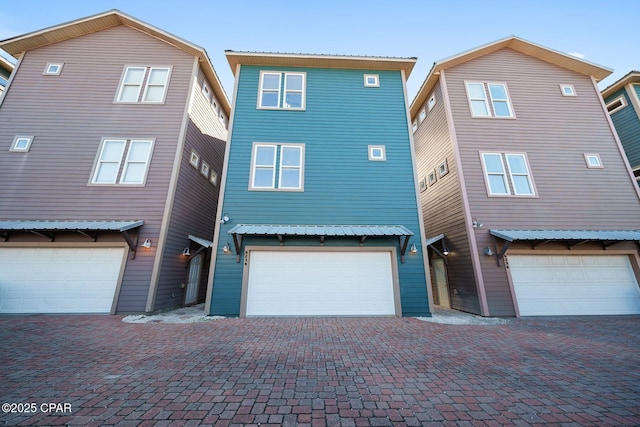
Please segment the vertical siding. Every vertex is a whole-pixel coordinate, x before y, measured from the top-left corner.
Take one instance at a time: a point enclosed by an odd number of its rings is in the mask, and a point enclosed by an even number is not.
[[[490,228],[636,229],[640,227],[640,204],[599,100],[599,95],[590,78],[509,49],[503,49],[447,70],[447,80],[472,216],[485,225],[475,233],[479,249],[495,245],[487,233]],[[484,150],[499,152],[523,152],[527,154],[538,197],[534,198],[510,197],[487,197],[479,152]],[[517,119],[487,119],[471,118],[464,85],[464,80],[506,82]],[[491,315],[513,315],[513,305],[504,268],[496,265],[495,258],[482,257],[482,268]],[[599,153],[605,169],[587,169],[583,153]],[[573,84],[577,93],[577,97],[562,97],[558,84]]]
[[[625,88],[621,89],[604,100],[607,103],[621,96],[623,96],[627,105],[621,109],[612,114],[611,118],[629,161],[632,168],[637,168],[640,164],[640,119],[635,111],[630,99],[629,94]],[[640,87],[640,85],[635,85],[636,87]]]
[[[400,72],[332,69],[294,69],[307,72],[306,95],[306,111],[276,111],[256,109],[260,67],[242,66],[239,76],[239,86],[235,102],[235,111],[223,210],[232,220],[222,226],[213,285],[212,314],[235,315],[239,314],[242,272],[242,263],[235,263],[235,257],[222,254],[222,245],[233,242],[226,232],[239,223],[322,224],[403,224],[415,233],[410,242],[421,248],[420,233],[402,79]],[[248,192],[252,143],[254,142],[292,142],[305,144],[304,192]],[[408,256],[405,265],[398,261],[403,315],[428,314],[428,305],[423,261],[421,256]],[[368,161],[369,144],[386,146],[387,162]],[[374,73],[380,76],[380,88],[364,88],[363,73]],[[367,239],[364,245],[375,244],[376,239]]]
[[[127,261],[117,312],[144,311],[145,305],[181,121],[189,88],[194,57],[124,25],[26,52],[0,110],[0,181],[0,218],[16,219],[142,219],[146,222],[141,231],[141,239],[150,238],[154,246],[150,251],[139,250],[135,260]],[[145,187],[101,186],[87,186],[100,143],[103,137],[142,138],[155,138],[155,144]],[[165,103],[161,105],[129,105],[113,103],[125,65],[173,66]],[[19,134],[36,136],[29,153],[8,153],[14,136]],[[60,76],[42,76],[47,62],[65,62]]]
[[[440,84],[435,85],[436,104],[431,111],[427,111],[427,115],[414,134],[418,174],[419,179],[427,178],[430,173],[446,160],[448,165],[449,173],[443,177],[439,177],[436,183],[421,193],[421,203],[424,215],[425,228],[427,237],[444,233],[450,253],[447,257],[447,270],[452,308],[473,313],[480,313],[475,278],[470,253],[468,236],[466,231],[460,182],[452,141],[447,122],[445,107]]]

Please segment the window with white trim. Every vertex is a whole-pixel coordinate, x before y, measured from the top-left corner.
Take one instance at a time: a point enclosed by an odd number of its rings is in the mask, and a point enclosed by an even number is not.
[[[595,153],[584,153],[585,163],[586,161],[587,168],[594,168],[599,169],[603,168],[603,165],[601,160],[599,154]]]
[[[250,185],[250,190],[281,190],[302,191],[304,179],[304,144],[286,144],[254,143],[252,155]]]
[[[431,111],[431,109],[435,106],[436,102],[436,97],[435,93],[433,94],[432,94],[428,101],[428,110]]]
[[[412,129],[414,133],[416,132],[418,128],[418,124],[417,121],[413,121],[412,125]]]
[[[364,74],[364,86],[367,87],[379,87],[379,75],[375,74]]]
[[[481,153],[483,167],[487,188],[489,195],[506,196],[512,195],[519,196],[535,196],[535,191],[527,160],[526,155],[521,153]]]
[[[577,96],[574,86],[569,84],[560,84],[560,89],[563,96]]]
[[[206,101],[211,101],[211,90],[207,83],[205,82],[203,82],[202,87],[202,92],[205,97],[208,100]]]
[[[627,106],[626,98],[622,95],[607,103],[606,106],[607,110],[610,115]]]
[[[107,184],[142,185],[145,183],[154,143],[154,140],[112,139],[104,139],[101,144],[92,175],[91,184]]]
[[[210,167],[208,163],[203,161],[200,169],[200,173],[207,178],[209,178],[209,175]]]
[[[116,98],[116,102],[121,103],[164,103],[167,88],[171,70],[169,67],[126,67],[122,78]]]
[[[473,117],[486,117],[509,118],[514,117],[514,115],[506,85],[502,83],[472,82],[466,82],[466,89],[470,108]]]
[[[369,153],[368,158],[371,161],[385,161],[386,159],[386,149],[384,145],[369,145],[368,148]]]
[[[420,111],[419,116],[419,122],[422,123],[426,117],[426,109],[424,108]]]
[[[29,151],[34,138],[33,136],[21,136],[17,135],[19,136],[15,136],[13,142],[9,151],[14,152],[27,152]]]
[[[261,71],[260,76],[260,83],[258,101],[258,108],[265,109],[280,109],[305,110],[306,73],[281,72]]]
[[[64,63],[48,63],[46,66],[44,72],[43,70],[43,75],[60,75],[61,72],[63,67]]]

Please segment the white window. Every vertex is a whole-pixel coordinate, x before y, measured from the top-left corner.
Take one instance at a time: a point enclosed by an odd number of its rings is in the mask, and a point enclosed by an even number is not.
[[[305,110],[305,103],[306,73],[270,72],[262,71],[260,75],[260,84],[258,102],[258,108],[273,109],[282,109]],[[281,89],[284,85],[284,91]]]
[[[587,167],[590,168],[603,168],[603,165],[600,158],[599,154],[595,153],[585,153],[584,156],[586,163]]]
[[[576,94],[574,86],[569,84],[561,84],[560,87],[561,92],[563,96],[576,96]]]
[[[121,82],[115,102],[128,103],[163,103],[165,98],[167,86],[169,79],[171,69],[162,67],[126,67]]]
[[[250,189],[255,190],[303,190],[304,162],[304,145],[300,144],[280,144],[254,143],[252,156],[250,185]]]
[[[414,134],[418,128],[418,124],[417,121],[414,121],[412,124],[412,127]]]
[[[199,167],[200,161],[200,156],[195,151],[191,151],[191,153],[189,161],[191,165],[197,169]]]
[[[63,67],[64,63],[48,63],[45,68],[43,75],[60,75],[61,72]]]
[[[364,74],[364,86],[367,87],[379,87],[379,75],[375,74]]]
[[[202,92],[207,100],[210,101],[211,101],[211,90],[207,83],[205,82],[203,82],[202,88]]]
[[[618,97],[606,104],[606,107],[610,115],[627,106],[626,100],[624,96],[619,96],[621,97]]]
[[[34,138],[33,136],[15,136],[13,142],[9,151],[14,152],[27,152],[29,151]]]
[[[203,161],[200,169],[200,173],[204,176],[208,178],[209,178],[209,175],[210,167],[208,163]]]
[[[438,175],[440,178],[443,177],[448,174],[449,171],[448,166],[447,160],[444,160],[438,167]]]
[[[425,191],[427,188],[427,178],[425,177],[419,181],[419,189],[421,193]]]
[[[218,182],[218,174],[214,171],[212,169],[210,177],[210,183],[215,186],[217,186]]]
[[[93,184],[113,184],[140,185],[145,183],[154,142],[149,140],[104,139],[101,145],[98,157],[97,158],[91,182]],[[121,169],[124,158],[124,165]],[[118,175],[120,178],[118,182]]]
[[[368,148],[369,156],[368,154],[368,159],[371,161],[385,161],[386,159],[386,150],[384,145],[369,145]]]
[[[432,94],[428,101],[428,110],[431,111],[431,109],[435,106],[436,102],[436,97],[435,93],[433,94]]]
[[[498,117],[505,118],[514,117],[510,102],[506,85],[501,83],[491,83],[471,82],[466,84],[467,94],[471,111],[473,117]]]
[[[426,109],[424,108],[420,111],[419,116],[419,122],[422,123],[426,117]]]
[[[427,178],[428,182],[429,187],[430,186],[434,185],[437,181],[437,176],[435,170],[429,173]]]
[[[525,154],[482,153],[482,162],[488,191],[490,195],[504,195],[531,196],[535,195],[533,183]]]

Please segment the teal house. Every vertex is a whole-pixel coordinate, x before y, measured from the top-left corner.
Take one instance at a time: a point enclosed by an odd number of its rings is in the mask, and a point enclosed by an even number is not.
[[[261,53],[227,51],[226,55],[236,79],[229,137],[222,177],[205,310],[211,315],[238,316],[430,316],[430,289],[426,251],[409,123],[406,81],[415,64],[416,58],[393,58]]]
[[[640,71],[632,71],[602,91],[603,98],[610,116],[628,159],[631,168],[637,181],[640,181]]]

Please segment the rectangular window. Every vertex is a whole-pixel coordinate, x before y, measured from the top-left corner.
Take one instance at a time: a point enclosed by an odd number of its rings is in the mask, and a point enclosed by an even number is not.
[[[112,184],[139,185],[146,183],[145,182],[154,142],[149,140],[104,139],[101,145],[98,157],[97,157],[91,182],[93,184]],[[124,166],[121,173],[121,167],[124,158]],[[118,175],[120,178],[118,182]]]
[[[258,108],[269,109],[282,109],[305,110],[306,73],[270,72],[262,71],[260,75],[260,84],[258,100]]]
[[[29,151],[34,138],[33,136],[15,136],[13,142],[9,151],[14,152],[27,152]]]
[[[200,169],[200,173],[207,178],[209,178],[209,175],[210,167],[208,163],[203,161]]]
[[[415,133],[418,128],[418,124],[417,121],[414,121],[412,124],[412,129],[414,133]]]
[[[64,63],[48,63],[45,68],[43,75],[60,75],[61,72],[63,67]]]
[[[250,190],[303,190],[304,164],[304,144],[282,144],[254,143],[252,156],[250,186]]]
[[[608,103],[606,105],[607,110],[610,115],[627,106],[626,100],[624,96],[620,96]]]
[[[207,101],[211,101],[211,90],[206,82],[203,82],[202,87],[202,92],[203,94],[207,100]]]
[[[467,94],[472,116],[473,117],[490,117],[509,118],[514,117],[506,85],[501,83],[468,82],[466,85]]]
[[[379,75],[375,74],[364,74],[364,86],[367,87],[379,87]]]
[[[121,81],[116,99],[116,102],[123,103],[163,103],[165,99],[171,68],[149,67],[126,67]]]
[[[561,84],[560,87],[561,92],[563,96],[576,96],[576,94],[575,89],[573,85],[565,84]]]
[[[368,158],[371,161],[385,161],[386,159],[386,150],[384,145],[369,145],[368,148],[369,153]]]
[[[420,111],[419,116],[419,122],[422,123],[426,117],[426,109],[424,108]]]
[[[533,183],[525,154],[481,153],[482,161],[488,192],[491,195],[505,196],[506,195],[527,196],[534,196],[535,192]]]
[[[431,111],[431,109],[435,106],[436,102],[436,98],[435,94],[436,93],[432,94],[428,101],[428,110]]]

